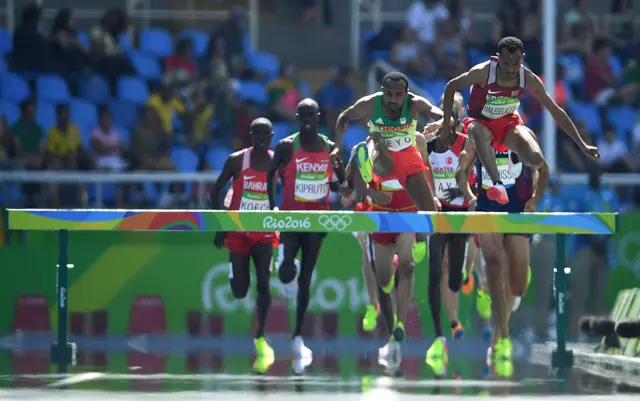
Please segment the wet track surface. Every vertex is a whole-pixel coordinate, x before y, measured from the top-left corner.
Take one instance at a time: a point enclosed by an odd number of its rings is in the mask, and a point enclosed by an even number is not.
[[[44,400],[67,399],[138,399],[146,393],[153,393],[156,398],[176,399],[176,392],[181,392],[180,398],[195,399],[214,396],[216,400],[241,397],[245,399],[280,397],[313,398],[326,397],[339,392],[348,399],[387,395],[395,400],[427,395],[458,396],[509,395],[522,399],[538,395],[575,396],[584,397],[594,395],[609,396],[615,394],[617,400],[639,396],[640,389],[619,385],[574,369],[561,376],[548,366],[531,363],[531,345],[515,341],[513,371],[511,377],[498,377],[486,362],[487,342],[480,340],[449,341],[449,362],[445,377],[436,377],[433,371],[424,361],[424,354],[431,341],[407,341],[403,346],[403,356],[399,369],[388,370],[378,363],[377,348],[382,345],[382,340],[314,340],[306,343],[314,352],[313,362],[300,374],[293,373],[300,368],[291,360],[289,340],[285,337],[270,338],[270,342],[276,353],[276,361],[263,375],[253,373],[253,347],[251,338],[187,339],[177,336],[142,336],[131,338],[108,337],[101,339],[75,339],[78,345],[77,366],[70,369],[69,375],[59,375],[48,362],[50,338],[46,336],[15,336],[3,338],[0,356],[0,399],[37,399]]]

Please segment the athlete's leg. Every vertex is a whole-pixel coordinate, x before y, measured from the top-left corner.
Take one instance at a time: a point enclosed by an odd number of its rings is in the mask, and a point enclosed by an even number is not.
[[[446,234],[434,234],[429,239],[429,268],[428,299],[436,337],[443,337],[443,333],[441,323],[441,293],[440,288],[442,280],[442,265],[446,243]]]
[[[504,146],[516,153],[523,164],[533,169],[539,168],[542,164],[544,160],[543,154],[537,141],[531,134],[526,126],[522,125],[518,125],[506,135],[503,141]]]
[[[255,265],[257,282],[257,301],[256,301],[258,325],[256,334],[256,338],[264,337],[264,328],[268,312],[271,302],[271,294],[269,284],[270,274],[270,270],[273,254],[273,245],[270,243],[256,243],[251,250],[251,256]]]
[[[368,296],[368,303],[362,323],[362,326],[365,331],[372,331],[376,328],[378,313],[378,288],[374,269],[372,263],[373,258],[372,257],[369,244],[369,236],[365,233],[357,233],[357,238],[362,250],[362,261],[361,266]]]
[[[457,298],[462,284],[463,276],[463,271],[465,262],[467,243],[467,235],[446,234],[449,266],[448,283],[449,289],[456,295],[456,314],[457,312]],[[461,338],[464,334],[464,330],[461,324],[456,320],[450,320],[454,338]]]
[[[242,299],[246,297],[250,284],[250,255],[243,253],[230,251],[230,269],[229,280],[233,296],[237,299]]]
[[[321,233],[303,233],[300,238],[301,255],[300,268],[300,274],[298,280],[298,293],[297,302],[296,325],[293,335],[294,338],[301,335],[304,319],[310,298],[310,291],[311,281],[314,269],[317,262],[321,247],[325,234]]]
[[[279,255],[278,260],[280,281],[286,286],[294,281],[297,274],[297,270],[296,255],[297,255],[301,245],[300,243],[301,233],[283,232],[280,238]],[[291,297],[292,293],[287,295]]]
[[[508,262],[511,293],[515,296],[523,297],[527,291],[528,285],[529,247],[528,238],[521,235],[504,235],[504,248],[508,258]]]
[[[419,211],[436,211],[436,205],[434,199],[434,195],[432,191],[426,175],[423,170],[419,172],[408,176],[407,175],[405,188]]]
[[[479,234],[481,250],[486,262],[486,270],[489,293],[492,299],[491,306],[495,329],[494,337],[498,339],[507,337],[509,336],[508,323],[508,310],[505,278],[507,274],[507,261],[503,246],[503,234]]]
[[[530,264],[532,268],[536,273],[533,277],[535,288],[535,295],[536,301],[534,305],[534,331],[537,338],[543,340],[547,338],[550,307],[552,293],[553,267],[555,265],[556,255],[555,236],[549,235],[542,235],[539,240],[534,239],[531,245],[530,257],[531,259]]]
[[[452,328],[457,327],[458,318],[459,294],[452,291],[449,287],[449,260],[448,253],[445,251],[443,259],[442,270],[441,291],[444,304],[448,319],[452,324]],[[457,323],[454,326],[453,322]]]
[[[393,258],[395,254],[395,244],[383,244],[372,241],[375,264],[376,277],[378,285],[380,289],[379,294],[380,309],[383,314],[389,333],[392,332],[394,325],[394,312],[390,295],[394,289],[395,285]]]
[[[467,245],[466,249],[464,266],[463,275],[463,279],[462,292],[466,295],[470,295],[472,292],[475,285],[475,280],[473,275],[476,257],[477,250],[473,236],[467,236]]]
[[[412,255],[412,248],[415,241],[415,235],[412,233],[403,233],[398,235],[396,242],[396,249],[398,257],[397,286],[397,303],[398,323],[403,325],[407,318],[411,300],[413,296],[414,272],[415,262]],[[403,326],[401,331],[404,331]]]
[[[500,177],[497,165],[495,151],[492,146],[493,136],[490,130],[482,124],[478,122],[471,122],[467,127],[467,133],[471,142],[475,145],[477,156],[480,161],[485,168],[491,180],[494,184],[500,180]]]

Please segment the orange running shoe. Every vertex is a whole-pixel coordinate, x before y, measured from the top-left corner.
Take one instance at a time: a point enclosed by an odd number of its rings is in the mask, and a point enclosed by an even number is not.
[[[473,291],[475,283],[475,280],[473,274],[467,276],[467,278],[463,283],[462,288],[461,288],[464,295],[470,295]]]
[[[505,187],[501,184],[497,184],[487,188],[486,192],[488,199],[495,201],[501,204],[508,204],[509,200]]]

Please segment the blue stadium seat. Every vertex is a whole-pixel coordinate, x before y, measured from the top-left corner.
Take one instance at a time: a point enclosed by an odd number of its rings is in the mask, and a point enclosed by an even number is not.
[[[422,86],[431,98],[430,100],[434,105],[439,105],[440,98],[444,91],[446,84],[446,80],[441,79],[437,79],[429,82]]]
[[[617,56],[613,55],[612,54],[609,58],[609,64],[612,73],[618,83],[622,82],[624,78],[623,75],[623,68],[622,61]]]
[[[84,125],[73,122],[77,125],[80,132],[81,137],[82,141],[82,147],[86,150],[90,150],[91,148],[91,134],[95,126]]]
[[[135,50],[135,46],[134,46],[132,41],[129,37],[127,33],[122,33],[119,39],[119,45],[123,52],[127,54],[132,51]]]
[[[569,104],[569,111],[572,115],[574,121],[578,121],[582,120],[592,135],[598,136],[602,134],[602,123],[597,106],[586,102],[574,101]]]
[[[585,68],[581,58],[577,55],[573,54],[562,54],[557,57],[557,62],[563,66],[565,74],[565,81],[572,85],[583,85],[585,76]]]
[[[94,128],[98,125],[98,119],[96,107],[91,103],[79,98],[75,98],[70,100],[70,121],[75,124],[89,127]]]
[[[224,164],[227,158],[232,152],[231,148],[223,147],[212,147],[207,153],[205,157],[207,163],[213,171],[221,171]]]
[[[91,42],[90,44],[90,39],[88,35],[85,31],[77,29],[76,32],[79,42],[85,46],[86,48],[90,48]]]
[[[70,92],[65,81],[62,77],[55,75],[42,75],[37,78],[37,89],[39,102],[44,102],[54,104],[67,103],[70,99]]]
[[[0,78],[0,86],[2,90],[2,94],[1,99],[5,101],[12,102],[18,104],[25,100],[31,96],[31,90],[25,80],[19,75],[15,73],[8,73]]]
[[[301,79],[299,80],[298,81],[298,87],[303,98],[309,98],[313,97],[312,89],[307,81]]]
[[[242,37],[242,41],[243,49],[245,55],[249,54],[252,49],[251,44],[250,38],[248,34],[244,34]]]
[[[129,52],[129,57],[133,67],[137,74],[142,78],[146,80],[159,80],[162,76],[162,71],[160,66],[156,59],[151,56],[148,56],[140,52],[134,51]]]
[[[20,110],[18,106],[12,103],[4,101],[0,101],[0,115],[6,115],[9,126],[13,125],[20,117]]]
[[[350,152],[353,147],[360,142],[364,141],[368,135],[368,131],[363,126],[352,124],[347,129],[345,133],[344,140],[344,147],[345,151]]]
[[[280,63],[276,56],[268,52],[258,51],[254,51],[249,53],[248,58],[248,63],[251,68],[256,71],[265,74],[268,79],[272,79],[278,76],[279,74]]]
[[[141,51],[146,54],[160,58],[165,58],[173,53],[174,47],[173,39],[170,33],[166,30],[162,28],[145,28],[140,32],[139,43],[140,52]]]
[[[122,140],[126,146],[124,147],[128,148],[130,146],[131,142],[131,132],[127,127],[119,125],[115,125],[114,128],[119,134]]]
[[[36,118],[36,122],[40,124],[44,130],[45,134],[55,125],[56,121],[56,115],[55,106],[51,104],[47,103],[40,103],[37,105]]]
[[[608,122],[615,127],[618,132],[633,132],[636,123],[637,113],[635,109],[631,107],[612,107],[608,109],[607,118]]]
[[[391,51],[389,50],[377,50],[373,52],[373,58],[376,60],[390,60],[391,58]]]
[[[8,67],[4,57],[0,53],[0,76],[1,76],[8,72]]]
[[[12,35],[6,28],[2,27],[0,27],[0,56],[4,57],[4,55],[11,52],[12,50]]]
[[[116,100],[110,103],[110,110],[112,117],[114,125],[123,126],[127,128],[133,128],[137,124],[139,116],[139,111],[136,103],[129,102],[129,101]]]
[[[264,85],[256,81],[241,81],[239,88],[239,95],[241,99],[245,101],[249,100],[255,102],[259,104],[266,104],[268,99],[266,91]]]
[[[207,33],[197,29],[185,29],[180,32],[178,36],[181,39],[186,38],[191,40],[193,44],[193,48],[194,56],[197,58],[204,56],[208,47],[209,41],[209,36]]]
[[[95,104],[106,104],[110,102],[111,98],[111,90],[107,81],[102,76],[94,75],[85,80],[82,81],[79,88],[80,96],[86,100]]]
[[[116,91],[118,99],[128,101],[137,104],[145,104],[150,96],[149,89],[145,81],[136,77],[122,77],[118,79]]]
[[[198,158],[196,154],[191,149],[187,148],[173,148],[171,151],[171,158],[177,169],[182,172],[186,172],[191,173],[195,172],[198,166]]]
[[[277,122],[273,124],[274,135],[271,142],[271,148],[274,149],[278,142],[294,133],[296,129],[294,125],[287,123]]]

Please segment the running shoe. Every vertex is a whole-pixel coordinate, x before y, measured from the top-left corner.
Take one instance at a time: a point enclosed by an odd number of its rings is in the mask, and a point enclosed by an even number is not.
[[[485,291],[478,289],[476,299],[476,306],[478,313],[480,317],[486,320],[490,319],[491,315],[491,298]]]
[[[300,359],[300,358],[304,359],[308,359],[312,358],[312,352],[309,348],[305,346],[304,342],[301,336],[296,336],[293,340],[292,349],[293,347],[293,354],[294,358]]]
[[[463,326],[458,322],[457,323],[451,330],[453,339],[458,340],[463,338],[465,333]]]
[[[391,278],[390,282],[384,287],[382,288],[385,293],[387,294],[391,294],[395,286],[395,273]]]
[[[395,339],[392,334],[385,345],[379,349],[379,364],[387,368],[391,368],[398,367],[401,361],[401,352],[400,345]]]
[[[492,345],[488,350],[487,355],[487,361],[504,360],[511,360],[513,352],[513,346],[510,338],[506,337],[507,338],[498,338]]]
[[[274,354],[263,357],[257,357],[253,364],[252,368],[255,373],[261,374],[265,374],[275,361]]]
[[[532,277],[532,273],[531,268],[532,267],[528,266],[528,271],[527,282],[527,286],[529,286],[531,282]]]
[[[404,340],[405,336],[405,328],[403,322],[398,322],[397,320],[397,316],[393,316],[395,321],[396,319],[395,326],[392,331],[392,334],[394,338],[397,342],[400,342]]]
[[[372,174],[373,168],[373,161],[370,156],[368,152],[368,148],[367,143],[363,142],[358,144],[356,148],[356,155],[355,159],[361,175],[366,184],[367,183],[371,182],[373,178]]]
[[[487,188],[486,192],[488,199],[495,201],[501,204],[508,204],[509,200],[505,187],[501,184],[496,184]]]
[[[446,374],[446,368],[448,364],[448,355],[446,341],[445,337],[437,337],[433,343],[426,353],[425,358],[425,362],[433,369],[435,376],[442,376]]]
[[[362,321],[362,327],[365,332],[370,332],[376,329],[377,324],[377,320],[379,312],[375,306],[371,305],[367,305],[365,314]]]
[[[412,256],[414,260],[416,263],[420,262],[425,258],[427,251],[427,249],[426,242],[421,242],[415,241],[412,247]]]
[[[474,289],[475,281],[473,274],[469,275],[467,274],[466,269],[463,270],[464,274],[463,279],[463,284],[461,289],[464,295],[470,295]]]
[[[266,341],[263,336],[255,339],[254,340],[255,351],[258,358],[262,358],[270,356],[274,356],[274,351]]]

